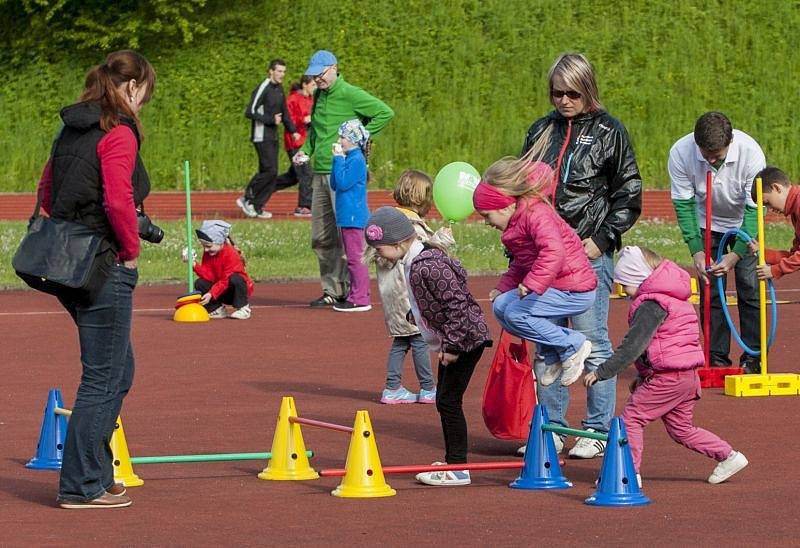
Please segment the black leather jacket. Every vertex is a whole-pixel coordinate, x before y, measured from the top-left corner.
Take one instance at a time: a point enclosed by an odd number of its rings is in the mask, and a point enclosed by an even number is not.
[[[627,131],[621,123],[603,110],[591,113],[584,113],[572,119],[569,142],[563,155],[555,198],[555,205],[558,212],[576,231],[582,240],[590,236],[602,252],[621,248],[621,235],[633,225],[641,213],[642,181]],[[552,126],[549,142],[545,147],[542,160],[555,167],[568,130],[569,120],[553,110],[549,115],[534,122],[528,131],[522,153],[529,150],[548,126]]]

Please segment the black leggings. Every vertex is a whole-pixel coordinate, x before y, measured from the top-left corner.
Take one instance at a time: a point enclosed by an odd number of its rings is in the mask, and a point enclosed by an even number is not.
[[[476,349],[466,353],[459,354],[457,361],[446,366],[439,364],[438,369],[438,380],[436,400],[436,406],[440,416],[445,444],[445,461],[449,464],[467,463],[468,436],[466,420],[463,411],[463,396],[467,388],[476,365],[482,355],[484,347],[482,346]]]
[[[248,304],[247,287],[245,280],[241,275],[235,273],[230,276],[228,289],[220,295],[219,299],[213,299],[206,305],[206,309],[210,312],[215,310],[224,304],[229,304],[238,309]],[[194,285],[196,291],[200,291],[204,294],[209,291],[214,283],[201,278],[197,278]]]

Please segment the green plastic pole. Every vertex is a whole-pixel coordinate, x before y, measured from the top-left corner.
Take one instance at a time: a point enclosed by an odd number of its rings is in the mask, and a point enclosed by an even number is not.
[[[194,289],[193,256],[192,239],[191,200],[190,165],[188,160],[184,160],[184,174],[186,201],[186,228],[187,232],[188,266],[188,288],[187,293],[191,293]]]
[[[542,430],[548,431],[556,433],[599,440],[604,441],[608,441],[608,436],[609,435],[597,432],[592,432],[564,427],[549,423],[542,425]]]
[[[253,460],[268,460],[272,457],[271,453],[225,453],[221,454],[206,454],[184,455],[149,456],[141,457],[133,457],[130,459],[132,464],[147,464],[170,463],[203,462],[234,461]],[[307,450],[306,454],[309,458],[314,456],[313,451]]]

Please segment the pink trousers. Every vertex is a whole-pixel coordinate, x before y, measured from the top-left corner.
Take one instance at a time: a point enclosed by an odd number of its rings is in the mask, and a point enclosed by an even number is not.
[[[643,432],[645,426],[656,419],[662,419],[669,436],[675,441],[688,448],[719,461],[726,459],[732,452],[731,446],[715,434],[693,425],[693,410],[696,402],[700,397],[701,391],[699,378],[695,370],[660,372],[646,379],[633,393],[626,404],[622,414],[635,467],[639,471],[644,447]]]

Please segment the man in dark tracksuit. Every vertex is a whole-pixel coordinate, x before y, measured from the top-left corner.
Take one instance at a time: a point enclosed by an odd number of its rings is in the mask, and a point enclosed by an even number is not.
[[[271,213],[262,209],[274,191],[278,167],[278,125],[282,123],[297,141],[300,137],[287,110],[282,84],[286,69],[285,61],[275,58],[269,64],[268,77],[255,88],[244,115],[252,120],[251,131],[251,138],[259,158],[259,170],[250,181],[245,190],[244,196],[237,199],[237,204],[247,216],[267,219],[272,217]]]

